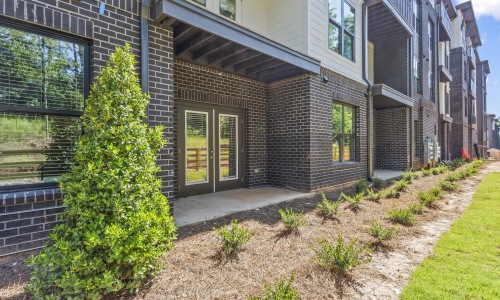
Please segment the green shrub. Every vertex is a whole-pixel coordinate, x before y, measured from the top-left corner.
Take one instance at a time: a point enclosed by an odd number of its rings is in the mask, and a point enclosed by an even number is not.
[[[417,196],[417,197],[422,205],[428,206],[430,207],[434,205],[436,201],[440,200],[442,196],[442,191],[438,188],[433,188],[426,192],[420,192]]]
[[[287,208],[284,210],[279,210],[282,219],[282,223],[288,232],[297,233],[299,232],[299,227],[305,225],[304,214],[302,213],[295,213],[291,208]]]
[[[254,233],[238,225],[238,220],[232,220],[230,226],[223,226],[219,229],[213,228],[219,237],[220,242],[222,243],[222,247],[221,254],[224,256],[233,255],[240,251],[246,243],[250,240]]]
[[[408,188],[409,184],[409,182],[403,179],[397,181],[395,180],[393,180],[394,184],[394,189],[399,192],[404,191]]]
[[[371,201],[378,202],[379,202],[383,195],[383,191],[380,191],[376,192],[371,189],[368,189],[367,192],[367,199]]]
[[[408,210],[409,210],[414,214],[422,214],[423,212],[424,204],[420,203],[413,203],[409,205]]]
[[[442,198],[442,192],[440,188],[431,188],[428,192],[430,195],[439,200],[440,199]]]
[[[460,180],[460,176],[459,174],[455,172],[456,173],[452,173],[447,176],[444,180],[451,183],[456,181]]]
[[[64,195],[64,205],[68,207],[61,216],[65,223],[57,226],[51,234],[45,249],[28,260],[33,269],[31,282],[26,290],[31,294],[33,299],[98,299],[104,294],[125,290],[135,292],[145,280],[157,275],[161,268],[157,260],[168,250],[172,248],[176,229],[169,211],[168,201],[160,191],[161,182],[156,176],[158,169],[156,162],[159,150],[165,143],[162,135],[163,127],[152,128],[143,122],[149,96],[141,91],[136,70],[136,61],[130,50],[130,45],[117,49],[96,79],[86,103],[83,118],[84,134],[76,146],[74,165],[59,183]]]
[[[354,210],[359,210],[361,207],[361,202],[363,201],[364,197],[364,192],[361,192],[355,195],[356,196],[350,197],[348,196],[343,193],[341,193],[341,198],[342,198],[348,202],[348,207]]]
[[[458,158],[453,160],[450,166],[450,169],[456,169],[467,163],[467,160],[462,158]]]
[[[437,175],[441,174],[441,170],[438,168],[432,168],[430,169],[433,175]]]
[[[423,168],[421,170],[423,176],[426,177],[431,175],[432,174],[432,170],[431,169],[427,170]]]
[[[360,247],[356,245],[358,241],[357,238],[348,244],[344,243],[343,235],[339,232],[337,243],[335,244],[329,242],[325,239],[319,239],[318,242],[319,246],[316,248],[312,248],[316,256],[314,260],[322,266],[327,269],[344,273],[359,265],[370,261],[369,255],[371,251],[366,244]]]
[[[449,181],[444,180],[439,183],[439,186],[442,190],[450,192],[455,190],[457,187],[457,185]]]
[[[383,180],[379,178],[374,178],[372,179],[373,181],[373,186],[376,188],[382,188],[384,184],[384,180]]]
[[[325,218],[334,219],[340,214],[340,209],[341,201],[329,201],[326,197],[324,193],[322,193],[322,202],[317,205],[317,211],[319,215]]]
[[[386,197],[389,198],[396,198],[397,196],[397,191],[395,189],[391,188],[389,188],[385,194]]]
[[[293,287],[294,277],[293,275],[287,279],[285,276],[281,276],[279,280],[275,284],[271,285],[267,283],[264,284],[265,295],[262,297],[250,297],[249,300],[300,300],[301,298],[297,291]]]
[[[414,213],[411,209],[393,209],[389,211],[388,212],[389,220],[393,222],[394,223],[403,225],[407,226],[411,226],[415,224],[416,220]]]
[[[377,221],[374,221],[371,226],[368,230],[368,233],[373,237],[380,243],[384,241],[391,240],[397,232],[397,227],[393,226],[388,228],[383,228],[381,224]]]
[[[417,173],[416,173],[411,170],[409,170],[402,174],[402,180],[406,181],[406,182],[410,183],[415,179],[417,179],[419,177]]]
[[[356,193],[359,193],[364,192],[367,187],[367,182],[364,180],[360,180],[356,182],[355,187]]]
[[[449,170],[448,166],[447,166],[444,164],[440,164],[437,168],[439,174],[443,174]]]
[[[469,174],[467,170],[462,170],[456,173],[459,179],[462,180],[466,179],[470,174]]]

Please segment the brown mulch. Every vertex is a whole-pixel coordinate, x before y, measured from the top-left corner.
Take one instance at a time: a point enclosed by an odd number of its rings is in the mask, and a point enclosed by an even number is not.
[[[383,199],[378,203],[363,200],[362,210],[355,212],[343,205],[340,220],[325,220],[314,213],[315,207],[321,200],[321,195],[239,213],[209,221],[179,228],[179,236],[174,250],[167,253],[162,259],[165,269],[154,281],[146,286],[134,299],[246,299],[252,295],[262,295],[263,282],[273,282],[283,275],[296,274],[294,286],[304,299],[397,299],[412,272],[425,257],[430,255],[439,236],[446,231],[472,201],[472,196],[479,182],[485,174],[500,170],[500,162],[487,162],[476,175],[459,182],[460,189],[445,196],[434,209],[425,208],[423,215],[417,215],[417,224],[412,227],[401,226],[397,237],[374,251],[370,262],[351,271],[348,276],[338,276],[321,268],[313,261],[314,253],[311,249],[321,237],[335,242],[339,232],[343,233],[346,240],[359,239],[359,243],[370,243],[374,241],[367,233],[367,229],[375,219],[388,227],[387,211],[394,207],[403,208],[416,201],[416,193],[436,186],[446,174],[419,178],[412,183],[408,191],[401,193],[400,199]],[[255,233],[243,252],[233,259],[222,259],[216,254],[221,250],[212,228],[231,223],[231,219],[238,219],[241,224]],[[23,299],[23,288],[26,284],[28,271],[21,258],[13,261],[0,263],[0,299]],[[302,227],[300,235],[285,235],[278,210],[289,207],[304,212],[307,225]],[[329,199],[337,199],[341,191],[354,194],[353,187],[343,187],[324,192]]]

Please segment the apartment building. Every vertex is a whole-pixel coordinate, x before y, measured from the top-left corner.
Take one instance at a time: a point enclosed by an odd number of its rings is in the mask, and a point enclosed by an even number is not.
[[[487,140],[486,144],[488,149],[496,149],[500,150],[500,122],[498,117],[494,114],[487,114],[486,119]]]
[[[490,69],[488,60],[481,61],[479,57],[478,53],[476,53],[476,64],[477,68],[476,75],[476,86],[477,90],[476,94],[477,98],[476,100],[477,104],[476,110],[477,114],[476,124],[477,122],[478,147],[479,153],[481,157],[485,157],[488,155],[487,150],[488,150],[487,143],[487,78],[490,73]]]

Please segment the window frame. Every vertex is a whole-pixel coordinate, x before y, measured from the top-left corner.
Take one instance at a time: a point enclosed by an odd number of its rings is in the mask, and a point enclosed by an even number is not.
[[[6,20],[0,20],[0,26],[39,35],[45,37],[55,39],[66,42],[75,43],[84,47],[83,64],[83,106],[82,111],[47,108],[41,108],[0,104],[0,112],[26,114],[34,114],[42,116],[81,117],[85,109],[85,102],[89,95],[90,91],[90,83],[91,73],[90,75],[91,43],[89,40],[72,36],[68,34],[56,32],[49,29],[42,29],[29,24],[23,23],[19,24]],[[49,182],[47,183],[16,184],[10,185],[0,185],[0,192],[12,192],[42,189],[59,187],[57,182]],[[83,134],[83,126],[82,128],[82,136]]]
[[[328,0],[327,5],[328,3],[327,16],[328,20],[327,33],[327,47],[332,51],[339,54],[343,57],[355,63],[356,61],[356,25],[356,10],[354,6],[350,2],[346,0],[337,0],[341,2],[341,25],[335,20],[330,17],[330,2],[336,0]],[[336,27],[339,31],[339,48],[340,52],[330,48],[330,30],[329,32],[330,25]],[[345,24],[345,5],[348,5],[354,12],[354,28],[353,33],[346,29]],[[346,35],[352,39],[352,54],[352,59],[345,55],[345,47],[344,49]]]
[[[357,128],[356,124],[357,116],[356,118],[357,111],[357,107],[344,103],[333,100],[332,103],[332,110],[331,108],[332,117],[331,140],[332,146],[331,150],[332,150],[331,158],[333,163],[339,163],[356,162],[356,142]],[[341,123],[342,132],[335,132],[333,128],[333,105],[340,105],[342,108],[342,125]],[[345,107],[348,107],[352,109],[352,133],[345,133]],[[353,146],[350,152],[350,159],[345,161],[344,156],[344,145],[346,136],[350,136],[353,142]],[[339,147],[339,160],[333,160],[333,141],[334,135],[340,135],[341,137]]]

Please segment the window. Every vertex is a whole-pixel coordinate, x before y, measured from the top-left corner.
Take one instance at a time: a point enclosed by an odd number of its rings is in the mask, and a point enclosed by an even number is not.
[[[338,162],[349,161],[353,161],[355,158],[355,108],[353,107],[336,103],[332,103],[332,160]]]
[[[12,189],[27,184],[51,184],[69,169],[77,141],[82,132],[81,116],[83,111],[85,95],[88,89],[88,44],[7,26],[0,24],[0,189]]]
[[[219,13],[224,16],[230,19],[235,20],[236,14],[236,0],[219,0]]]
[[[332,50],[342,55],[352,61],[354,61],[355,25],[355,9],[344,0],[329,0],[329,10],[328,39],[328,47]]]
[[[192,1],[201,5],[206,6],[206,0],[192,0]]]

